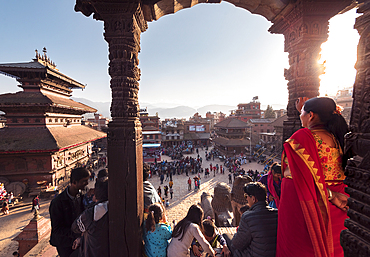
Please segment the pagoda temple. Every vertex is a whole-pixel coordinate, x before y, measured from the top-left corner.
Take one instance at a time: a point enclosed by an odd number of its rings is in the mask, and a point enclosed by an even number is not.
[[[251,127],[245,122],[238,119],[234,117],[230,117],[216,124],[215,125],[216,132],[217,136],[213,140],[216,149],[217,149],[224,155],[228,157],[238,154],[246,152],[246,147],[249,148],[252,146],[254,147],[258,142],[258,137],[254,136],[252,137],[251,132],[247,130]],[[250,141],[251,136],[253,141]]]
[[[0,110],[5,113],[6,123],[5,127],[0,129],[0,177],[14,183],[24,182],[35,188],[41,181],[48,184],[61,186],[69,182],[70,169],[86,164],[92,152],[92,142],[99,139],[106,137],[105,133],[90,128],[81,124],[82,115],[86,113],[93,113],[98,110],[70,99],[73,88],[84,89],[84,85],[61,73],[47,56],[45,47],[44,54],[39,54],[36,49],[36,57],[30,62],[0,64],[0,73],[14,78],[20,83],[19,87],[24,89],[19,92],[0,95]]]

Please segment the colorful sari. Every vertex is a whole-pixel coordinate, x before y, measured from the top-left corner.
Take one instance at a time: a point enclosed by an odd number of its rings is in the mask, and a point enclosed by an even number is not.
[[[332,221],[330,213],[332,204],[328,201],[328,198],[324,174],[318,153],[316,142],[309,129],[305,128],[299,130],[295,133],[284,144],[283,160],[287,159],[291,175],[289,178],[283,178],[279,208],[277,243],[277,252],[276,256],[293,257],[299,256],[302,257],[321,256],[325,257],[334,256],[334,252],[332,226]],[[286,170],[287,164],[282,160],[282,172]]]
[[[274,198],[274,203],[275,201],[276,208],[279,208],[280,201],[280,197],[276,191],[275,189],[273,177],[272,171],[270,170],[268,174],[267,181],[268,189],[270,193]],[[280,178],[278,183],[274,182],[278,185],[277,186],[281,187],[281,185]]]

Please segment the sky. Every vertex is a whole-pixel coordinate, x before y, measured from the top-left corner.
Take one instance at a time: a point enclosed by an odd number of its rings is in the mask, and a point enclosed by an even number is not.
[[[275,104],[286,106],[288,98],[287,82],[284,78],[284,68],[288,68],[288,54],[284,52],[284,35],[271,34],[267,31],[272,24],[263,17],[249,12],[226,2],[220,4],[200,4],[148,23],[149,29],[141,35],[141,51],[139,55],[141,74],[139,97],[139,102],[160,107],[170,107],[185,105],[195,108],[211,104],[235,105],[251,101],[254,96],[258,96],[262,105]],[[35,55],[34,50],[46,47],[48,56],[54,61],[61,72],[87,86],[84,90],[74,90],[73,96],[97,102],[111,102],[110,79],[108,72],[108,46],[103,37],[103,22],[94,20],[74,11],[75,0],[52,1],[48,0],[29,1],[25,0],[2,1],[0,3],[0,63],[29,62]],[[323,46],[321,63],[326,60],[326,74],[321,76],[320,94],[334,94],[339,89],[353,86],[355,75],[356,50],[359,37],[357,31],[352,28],[358,14],[354,10],[330,19],[329,40]],[[16,80],[0,74],[0,94],[20,91]]]

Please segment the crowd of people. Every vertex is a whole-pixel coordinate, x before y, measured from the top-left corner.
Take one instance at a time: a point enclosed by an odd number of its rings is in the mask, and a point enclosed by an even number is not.
[[[251,170],[245,171],[240,168],[242,162],[238,159],[228,160],[228,165],[221,166],[211,165],[208,171],[219,172],[232,169],[230,174],[247,174],[252,176],[254,181],[244,185],[243,190],[249,208],[242,214],[237,232],[233,235],[221,234],[210,217],[203,217],[203,211],[199,205],[191,205],[186,216],[176,224],[168,222],[162,197],[162,188],[156,190],[147,179],[155,174],[169,182],[163,188],[164,198],[173,188],[173,176],[180,174],[196,174],[193,180],[188,175],[189,191],[193,181],[196,187],[200,185],[200,174],[202,170],[202,162],[200,158],[183,157],[173,162],[162,162],[143,166],[144,201],[145,221],[143,227],[143,238],[145,255],[149,257],[154,256],[183,257],[191,255],[199,257],[202,251],[211,256],[217,255],[214,247],[217,241],[220,246],[220,253],[224,256],[284,256],[288,257],[303,256],[344,256],[339,239],[341,231],[345,229],[344,221],[347,217],[347,195],[344,190],[344,167],[349,156],[343,153],[344,134],[348,131],[347,125],[336,106],[335,102],[329,98],[314,98],[309,100],[300,98],[296,104],[303,127],[295,133],[285,142],[281,165],[274,162],[266,175]],[[84,206],[80,190],[87,185],[90,174],[85,168],[77,168],[71,172],[71,185],[53,200],[50,206],[50,213],[52,228],[50,243],[56,247],[60,256],[109,256],[108,223],[108,175],[96,180],[93,206]],[[94,230],[89,232],[93,226]]]

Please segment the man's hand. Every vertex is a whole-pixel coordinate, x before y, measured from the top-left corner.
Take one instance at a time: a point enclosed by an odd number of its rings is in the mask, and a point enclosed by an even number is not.
[[[231,253],[230,252],[230,251],[227,246],[226,243],[223,247],[222,252],[221,250],[221,255],[222,253],[224,257],[229,257]]]
[[[274,199],[275,198],[271,195],[269,195],[269,202],[272,202]]]
[[[74,243],[73,241],[72,249],[75,250],[81,245],[81,237],[77,237],[79,238],[75,239]]]
[[[193,252],[195,256],[201,256],[201,252],[199,251],[199,247],[197,245],[193,245],[192,248]]]

